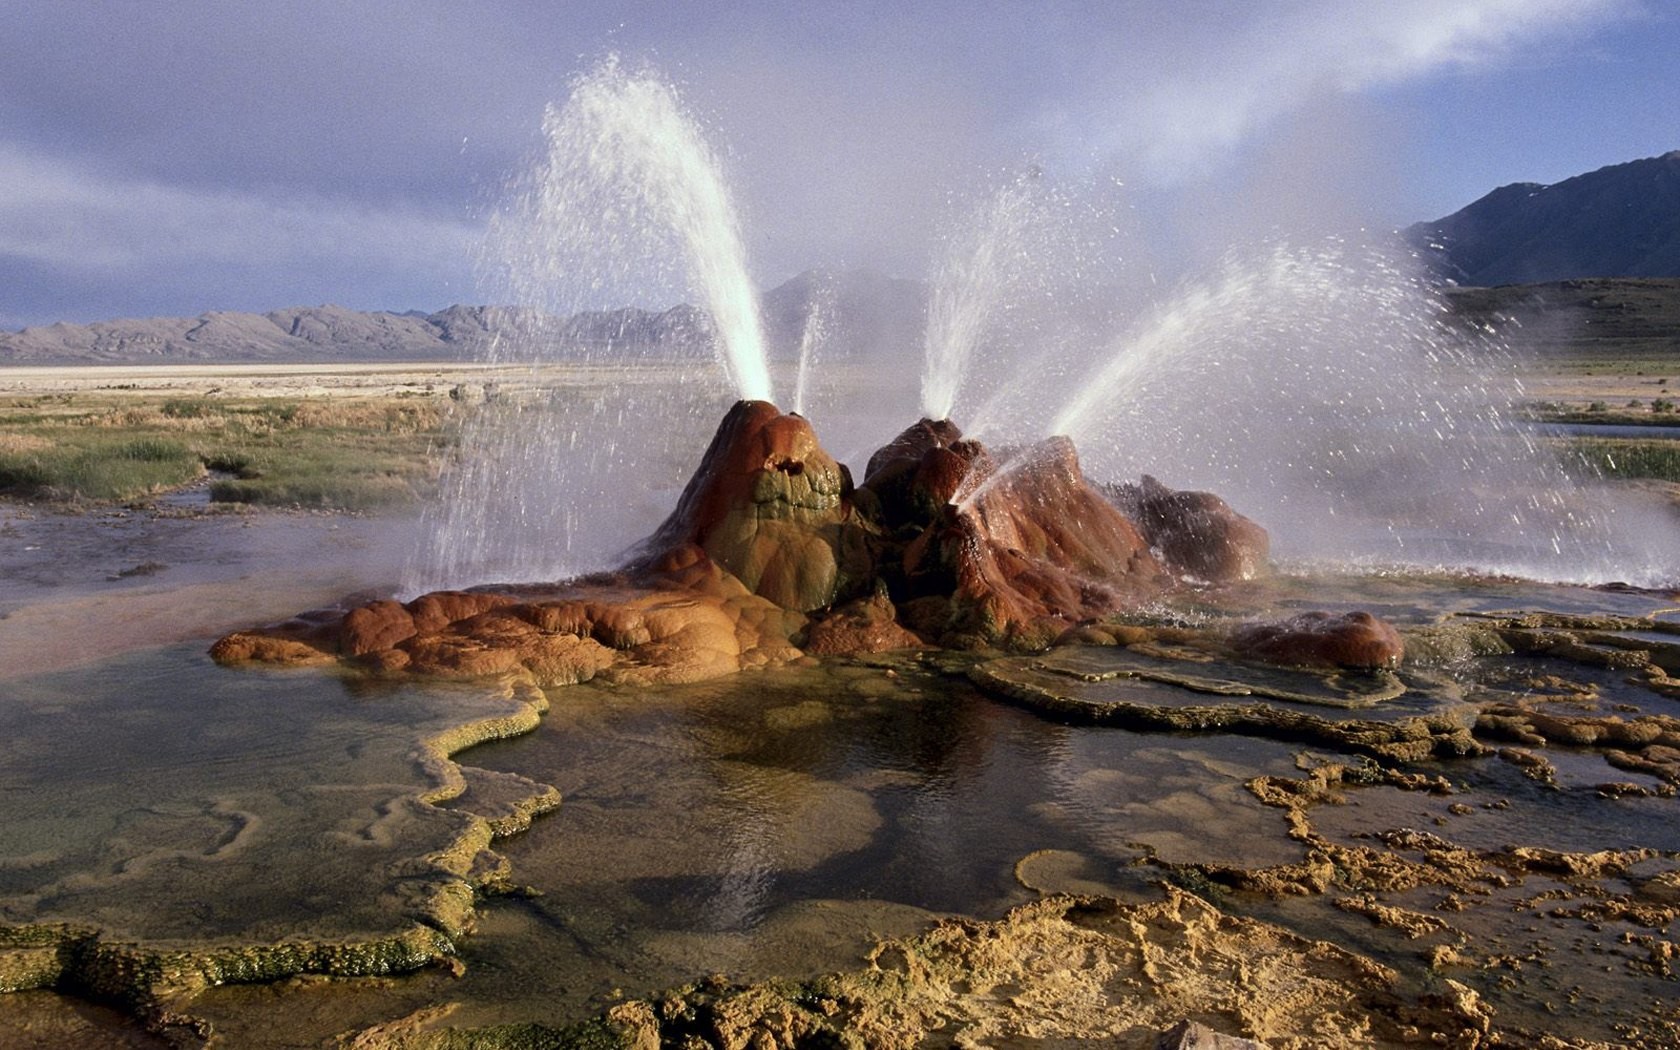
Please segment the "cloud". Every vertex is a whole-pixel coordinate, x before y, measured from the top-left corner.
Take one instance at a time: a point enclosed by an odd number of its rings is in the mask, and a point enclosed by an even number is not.
[[[1380,5],[1351,5],[1335,0],[1314,0],[1305,3],[1252,5],[1222,21],[1143,34],[1139,46],[1148,68],[1141,77],[1130,77],[1131,67],[1120,61],[1100,92],[1087,96],[1062,125],[1074,135],[1097,128],[1091,149],[1166,183],[1195,174],[1265,132],[1275,121],[1325,95],[1373,92],[1440,75],[1497,66],[1526,51],[1634,14],[1638,9],[1628,0],[1392,0]]]
[[[145,299],[174,312],[195,313],[208,308],[266,309],[289,302],[339,301],[347,305],[399,307],[423,304],[378,301],[403,287],[462,285],[463,297],[470,297],[470,252],[481,236],[474,223],[441,219],[416,209],[371,207],[365,203],[304,193],[289,195],[179,187],[164,182],[107,175],[0,144],[0,257],[13,269],[49,274],[78,285],[111,284],[147,289]],[[237,303],[210,298],[243,287]]]
[[[1337,0],[1044,2],[933,0],[920,4],[662,4],[633,0],[551,5],[530,0],[415,0],[391,18],[325,0],[272,0],[268,3],[10,0],[6,23],[11,48],[0,75],[0,269],[26,277],[9,308],[32,316],[70,302],[68,289],[105,289],[71,313],[86,315],[111,302],[229,305],[389,296],[389,306],[475,296],[469,273],[474,223],[510,174],[540,150],[541,111],[608,49],[661,66],[679,85],[724,154],[756,276],[769,283],[811,265],[877,266],[906,276],[922,273],[948,200],[1031,162],[1061,180],[1093,173],[1214,200],[1226,195],[1208,175],[1234,180],[1263,165],[1282,192],[1333,191],[1395,177],[1394,112],[1382,99],[1450,75],[1532,60],[1534,52],[1577,53],[1597,30],[1638,15],[1637,0],[1395,0],[1368,6]],[[1351,136],[1359,152],[1334,184],[1302,184],[1297,172],[1328,170]],[[1433,119],[1426,106],[1400,120]],[[1304,204],[1283,214],[1324,213]]]

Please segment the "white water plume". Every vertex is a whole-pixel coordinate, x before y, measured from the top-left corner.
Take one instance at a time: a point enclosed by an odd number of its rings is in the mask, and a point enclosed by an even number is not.
[[[792,408],[793,412],[808,418],[806,399],[812,372],[818,360],[819,352],[831,336],[837,307],[833,290],[824,284],[814,284],[809,300],[799,342]]]
[[[1375,250],[1329,243],[1310,249],[1284,247],[1229,257],[1212,279],[1188,285],[1102,350],[1082,387],[1056,417],[1051,430],[1074,439],[1088,472],[1098,478],[1133,479],[1147,472],[1175,487],[1212,490],[1271,530],[1279,554],[1302,559],[1493,570],[1550,579],[1655,581],[1664,573],[1662,539],[1641,531],[1636,510],[1617,507],[1566,473],[1558,457],[1511,415],[1522,393],[1507,348],[1493,339],[1472,340],[1448,321],[1442,301],[1401,263]]]
[[[1028,239],[1038,198],[1033,177],[1013,179],[979,205],[951,235],[932,278],[926,326],[921,414],[930,419],[949,418],[973,365],[978,348],[1000,310],[1006,308],[1011,285],[1018,281],[1028,260]]]
[[[699,302],[715,329],[716,355],[738,397],[770,400],[772,391],[756,291],[748,275],[738,221],[717,157],[671,86],[650,72],[631,73],[611,58],[577,82],[564,106],[550,106],[543,122],[548,148],[513,213],[498,218],[499,251],[520,304],[550,306],[563,313],[601,304],[602,295],[659,294]]]
[[[483,314],[492,339],[486,357],[503,368],[462,430],[459,456],[440,484],[443,499],[427,513],[427,539],[404,583],[408,591],[495,581],[553,579],[608,566],[628,545],[652,531],[670,507],[710,430],[733,399],[772,397],[756,294],[747,273],[737,221],[717,158],[671,87],[650,72],[630,72],[611,58],[575,82],[567,103],[549,108],[544,121],[546,155],[509,188],[509,203],[492,218],[480,271],[490,299],[511,305]],[[699,308],[599,310],[604,305],[697,300]],[[697,354],[713,357],[719,369],[694,368]]]

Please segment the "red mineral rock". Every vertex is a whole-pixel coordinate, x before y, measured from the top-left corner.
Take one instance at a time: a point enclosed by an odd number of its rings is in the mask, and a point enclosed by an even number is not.
[[[739,401],[727,414],[672,514],[645,544],[653,560],[675,548],[691,544],[757,594],[785,608],[806,611],[823,608],[866,585],[871,571],[863,534],[852,516],[850,476],[820,445],[809,423],[799,415],[783,414],[766,401]]]
[[[797,659],[796,637],[815,654],[857,653],[923,644],[924,638],[957,645],[1047,645],[1074,623],[1134,605],[1172,583],[1150,546],[1158,546],[1174,571],[1212,579],[1242,578],[1265,560],[1265,533],[1211,495],[1171,492],[1149,478],[1128,497],[1148,526],[1143,530],[1083,478],[1072,444],[1054,438],[1011,456],[1003,467],[948,421],[921,420],[872,457],[866,486],[854,494],[847,471],[822,449],[807,420],[760,401],[741,401],[728,412],[673,512],[623,570],[565,584],[431,593],[406,603],[378,600],[337,615],[229,635],[213,650],[217,660],[291,663],[345,658],[371,670],[449,677],[518,674],[548,685],[598,678],[641,682],[686,681]],[[1295,644],[1295,653],[1359,645],[1334,631],[1318,630]]]
[[[872,455],[867,466],[863,488],[878,499],[877,515],[886,529],[893,530],[906,526],[924,527],[934,519],[948,499],[936,499],[926,489],[927,482],[935,480],[923,472],[923,464],[932,450],[948,448],[963,439],[960,430],[949,420],[934,421],[924,418],[908,428]]]
[[[1338,616],[1316,610],[1280,622],[1250,625],[1233,632],[1229,642],[1239,655],[1273,664],[1358,669],[1397,668],[1404,655],[1404,642],[1393,626],[1367,612],[1357,611]]]
[[[1146,474],[1138,485],[1120,485],[1110,490],[1116,504],[1136,523],[1154,551],[1175,574],[1214,583],[1232,582],[1254,578],[1266,569],[1270,539],[1265,529],[1232,509],[1226,501],[1211,492],[1174,491]]]
[[[817,657],[879,652],[897,649],[920,648],[925,645],[918,636],[897,622],[897,609],[883,591],[855,601],[838,608],[831,614],[812,623],[807,630],[803,645],[806,654]]]
[[[942,593],[952,598],[946,642],[993,643],[1007,639],[1026,645],[1048,644],[1071,623],[1135,604],[1160,590],[1167,577],[1133,523],[1084,479],[1071,441],[1056,437],[1019,452],[995,472],[977,444],[968,454],[970,468],[979,474],[962,482],[969,493],[960,503],[946,505],[943,515],[904,550],[903,563],[908,587],[915,596]],[[963,442],[947,448],[930,448],[923,460],[939,459],[930,476],[949,478],[951,454],[961,455]]]

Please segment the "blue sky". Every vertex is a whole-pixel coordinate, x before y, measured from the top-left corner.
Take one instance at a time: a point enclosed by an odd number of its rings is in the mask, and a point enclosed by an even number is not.
[[[725,157],[755,277],[767,287],[809,266],[869,266],[902,276],[923,275],[948,198],[1029,163],[1062,180],[1101,186],[1138,219],[1125,250],[1181,267],[1233,240],[1278,230],[1302,236],[1351,225],[1390,227],[1443,216],[1504,182],[1547,181],[1680,147],[1680,6],[1669,0],[1308,0],[1046,3],[934,0],[924,3],[488,2],[200,2],[0,0],[9,53],[0,67],[0,326],[336,302],[359,309],[429,309],[485,299],[473,266],[485,219],[509,178],[537,151],[543,109],[608,51],[657,65],[677,86]]]

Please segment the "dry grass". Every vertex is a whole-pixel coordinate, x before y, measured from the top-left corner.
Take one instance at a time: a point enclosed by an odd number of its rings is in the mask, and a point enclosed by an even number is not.
[[[428,493],[435,482],[439,458],[450,442],[450,402],[447,397],[367,396],[304,399],[90,393],[63,393],[15,399],[0,409],[0,494],[65,501],[128,501],[187,483],[208,469],[236,475],[213,483],[212,499],[252,503],[362,509],[409,503]]]

